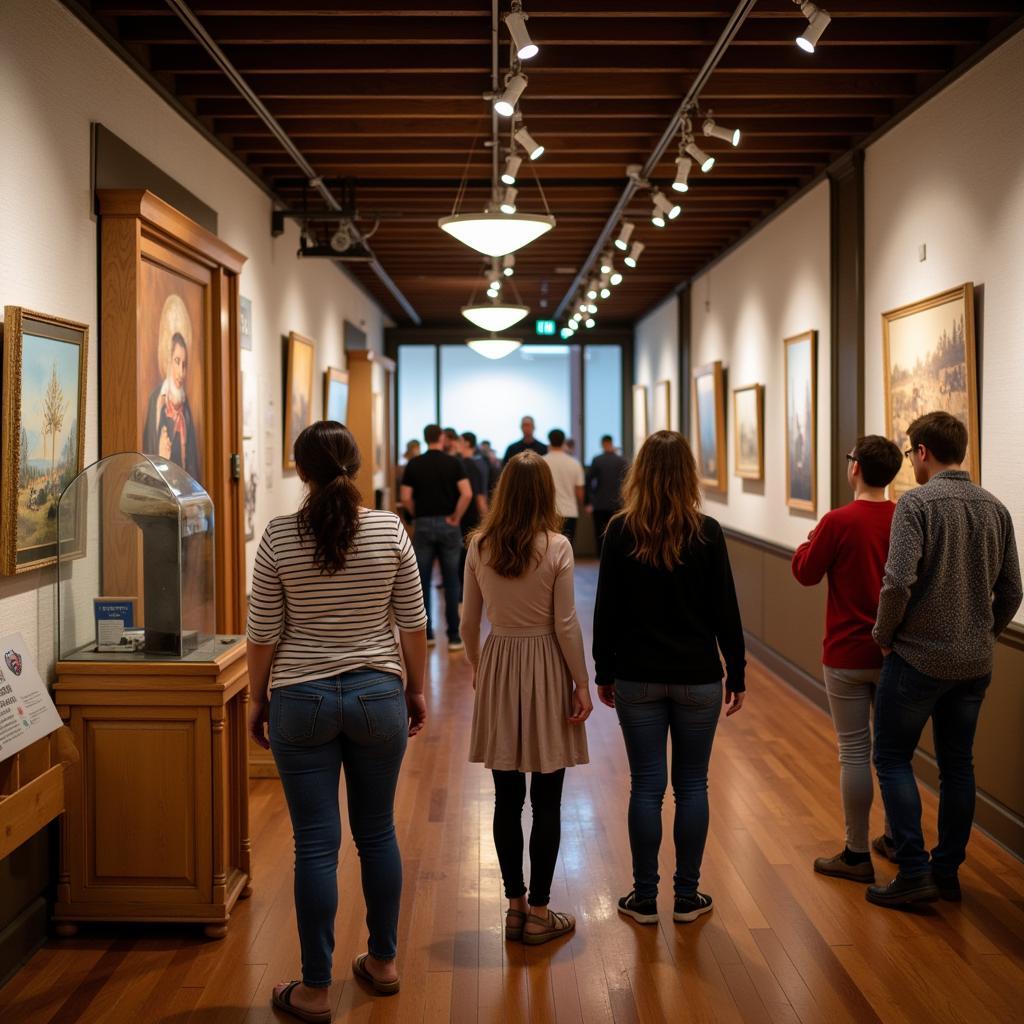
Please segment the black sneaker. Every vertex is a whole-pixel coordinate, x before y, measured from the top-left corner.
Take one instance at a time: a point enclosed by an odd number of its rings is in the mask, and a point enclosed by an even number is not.
[[[712,899],[708,894],[697,892],[693,896],[683,897],[676,897],[674,906],[673,921],[680,923],[691,922],[703,914],[712,911]]]
[[[945,875],[933,872],[933,881],[940,898],[945,901],[954,902],[960,902],[962,899],[962,893],[957,874]]]
[[[644,900],[637,900],[635,890],[618,900],[618,911],[632,918],[640,924],[658,924],[658,915],[656,899]]]
[[[464,650],[464,644],[460,636],[457,636],[453,638],[449,638],[448,643],[448,650],[453,653]]]
[[[930,874],[909,879],[899,873],[886,885],[869,885],[866,891],[866,899],[873,904],[887,907],[902,908],[919,903],[934,902],[939,899],[939,891]]]

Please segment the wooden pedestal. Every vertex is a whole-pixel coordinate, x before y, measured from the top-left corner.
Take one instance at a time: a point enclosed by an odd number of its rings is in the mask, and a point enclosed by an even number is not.
[[[247,740],[248,685],[244,638],[218,638],[212,660],[139,661],[127,660],[58,661],[54,700],[73,733],[82,759],[66,771],[67,812],[62,826],[60,875],[54,916],[59,936],[73,934],[79,921],[193,922],[205,925],[208,937],[223,938],[234,902],[250,894],[251,848],[249,833]]]

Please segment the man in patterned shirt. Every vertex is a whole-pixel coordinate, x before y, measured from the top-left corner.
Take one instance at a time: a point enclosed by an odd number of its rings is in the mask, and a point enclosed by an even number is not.
[[[874,635],[885,657],[876,699],[874,759],[900,870],[890,884],[868,886],[867,900],[879,905],[896,907],[939,899],[960,900],[957,870],[964,860],[974,814],[975,790],[972,749],[981,704],[990,681],[995,640],[1012,619],[1023,597],[1012,519],[1004,504],[973,482],[961,468],[967,449],[967,430],[957,418],[943,411],[919,416],[907,429],[911,447],[907,452],[919,487],[904,494],[895,510]],[[910,761],[929,717],[932,721],[940,777],[939,838],[929,860],[921,831],[921,804]]]

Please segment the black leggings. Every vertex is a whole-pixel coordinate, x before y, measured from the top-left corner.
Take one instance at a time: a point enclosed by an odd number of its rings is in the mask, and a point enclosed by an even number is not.
[[[531,867],[529,902],[531,906],[546,906],[550,900],[550,890],[560,844],[560,806],[565,769],[549,773],[532,773],[530,792],[533,820],[529,847]],[[506,898],[515,900],[527,893],[523,873],[523,844],[522,815],[526,792],[525,773],[494,770],[495,800],[493,835],[502,875]]]

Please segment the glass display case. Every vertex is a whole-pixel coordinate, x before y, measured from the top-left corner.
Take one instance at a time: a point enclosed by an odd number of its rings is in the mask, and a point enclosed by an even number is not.
[[[58,601],[57,634],[60,660],[207,658],[214,641],[216,619],[213,503],[204,489],[178,465],[156,457],[127,452],[111,455],[90,465],[70,483],[58,502]]]

